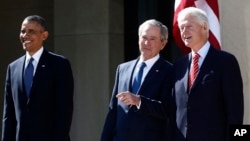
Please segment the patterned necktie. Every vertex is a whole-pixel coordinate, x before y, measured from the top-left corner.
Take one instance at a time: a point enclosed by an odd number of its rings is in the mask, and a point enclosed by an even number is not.
[[[137,94],[139,88],[141,84],[142,74],[143,76],[143,71],[144,67],[146,67],[145,61],[144,63],[143,61],[140,65],[139,71],[138,72],[135,76],[135,77],[132,88],[132,93]]]
[[[24,80],[25,86],[27,97],[31,96],[30,95],[30,91],[32,84],[33,79],[34,67],[32,63],[34,59],[31,57],[29,62],[25,70]]]
[[[193,58],[192,65],[192,67],[190,72],[189,81],[189,88],[190,90],[194,82],[199,71],[199,67],[198,62],[200,55],[197,53],[196,52]]]

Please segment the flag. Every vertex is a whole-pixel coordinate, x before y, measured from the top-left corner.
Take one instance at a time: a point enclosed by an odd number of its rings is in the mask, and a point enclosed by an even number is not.
[[[175,8],[173,24],[173,35],[176,43],[179,47],[184,55],[189,53],[190,52],[190,48],[186,47],[181,38],[180,33],[178,26],[177,19],[178,13],[183,9],[187,7],[196,7],[206,12],[208,19],[210,28],[209,35],[209,41],[215,48],[220,49],[221,49],[221,42],[220,31],[219,14],[218,1],[216,0],[175,0]]]

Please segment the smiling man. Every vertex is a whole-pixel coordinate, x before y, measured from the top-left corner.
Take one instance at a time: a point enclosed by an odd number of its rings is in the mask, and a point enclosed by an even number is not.
[[[174,117],[171,123],[176,123],[176,128],[173,141],[229,141],[229,126],[233,124],[242,124],[243,120],[243,87],[240,69],[236,58],[231,54],[214,48],[208,41],[209,31],[208,19],[205,12],[197,8],[190,7],[181,11],[178,16],[178,23],[182,40],[187,47],[191,48],[192,52],[176,61],[174,64],[174,88],[175,110]]]
[[[45,20],[41,17],[37,15],[33,15],[25,18],[21,26],[20,35],[20,40],[24,49],[26,54],[9,64],[7,71],[5,87],[2,132],[2,141],[70,141],[69,134],[71,124],[73,109],[73,91],[74,87],[73,76],[70,63],[66,58],[47,51],[43,46],[43,42],[48,38],[49,33],[48,33]]]
[[[171,82],[172,64],[164,60],[159,54],[159,53],[166,45],[168,37],[168,28],[160,22],[155,20],[148,20],[139,26],[139,39],[138,43],[139,45],[140,55],[137,59],[120,64],[117,69],[115,83],[109,107],[109,112],[108,112],[102,134],[101,141],[166,141],[166,130],[168,110],[169,99],[171,92]]]

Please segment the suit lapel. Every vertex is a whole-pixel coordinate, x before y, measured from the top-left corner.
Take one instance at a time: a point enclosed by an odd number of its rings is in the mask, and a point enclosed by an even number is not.
[[[154,75],[156,75],[161,71],[160,67],[164,60],[160,57],[155,63],[150,70],[146,76],[142,84],[141,83],[141,87],[139,89],[139,94],[140,92],[140,91],[147,87],[148,84],[150,84],[148,83],[152,81],[150,80],[156,76]]]
[[[185,67],[185,73],[184,82],[187,82],[183,84],[186,84],[184,86],[188,93],[189,89],[189,78],[190,68],[192,60],[192,56],[190,52],[189,55],[188,55],[185,63],[183,64],[187,66],[183,66]]]
[[[41,56],[37,65],[37,67],[34,77],[34,81],[33,79],[34,83],[38,81],[39,79],[40,73],[42,73],[44,69],[45,67],[46,69],[46,62],[48,61],[46,61],[48,53],[45,49],[44,50]]]
[[[127,74],[123,75],[123,76],[127,77],[123,80],[128,80],[124,83],[127,83],[124,85],[128,87],[126,89],[131,91],[132,90],[133,78],[133,74],[135,70],[137,62],[139,61],[139,58],[131,62],[131,65],[127,65],[129,66],[127,70],[127,71],[124,72]],[[130,74],[132,75],[127,75]]]
[[[122,68],[119,68],[119,71],[121,71],[119,75],[121,77],[119,78],[125,81],[120,81],[125,83],[120,84],[123,86],[122,90],[119,90],[119,92],[123,91],[127,91],[127,90],[131,91],[132,90],[133,74],[135,67],[138,61],[138,59],[136,60],[134,60],[127,64],[124,67],[118,66]],[[126,114],[129,110],[129,107],[119,100],[118,101],[118,105],[120,105],[125,112]]]
[[[29,102],[32,97],[32,95],[34,95],[33,91],[35,90],[33,89],[36,89],[38,81],[42,79],[39,78],[43,76],[44,75],[40,75],[44,73],[44,69],[46,68],[46,61],[48,53],[45,49],[44,50],[41,56],[37,65],[36,71],[33,78],[33,83],[31,88],[30,97],[28,99],[28,104]]]
[[[14,72],[18,75],[15,76],[17,76],[16,80],[17,78],[17,82],[20,82],[23,93],[22,92],[23,97],[26,97],[26,95],[24,83],[24,76],[25,62],[25,58],[27,57],[24,56],[22,57],[21,57],[18,63],[18,66],[15,68],[19,68]],[[21,72],[20,70],[21,68]]]
[[[199,83],[201,82],[204,76],[205,75],[210,72],[214,70],[210,70],[212,65],[215,60],[216,62],[214,55],[215,51],[214,47],[210,46],[210,48],[205,58],[201,67],[200,66],[200,70],[195,81],[193,85],[193,88]]]

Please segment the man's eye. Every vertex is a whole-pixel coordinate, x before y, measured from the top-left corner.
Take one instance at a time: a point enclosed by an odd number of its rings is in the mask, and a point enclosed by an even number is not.
[[[21,30],[21,33],[24,34],[25,32],[25,30]]]
[[[24,33],[31,35],[36,34],[36,31],[35,30],[31,30],[25,31],[27,30],[21,30],[21,34],[26,34]]]
[[[27,33],[32,34],[34,34],[37,33],[33,30],[31,30]]]

